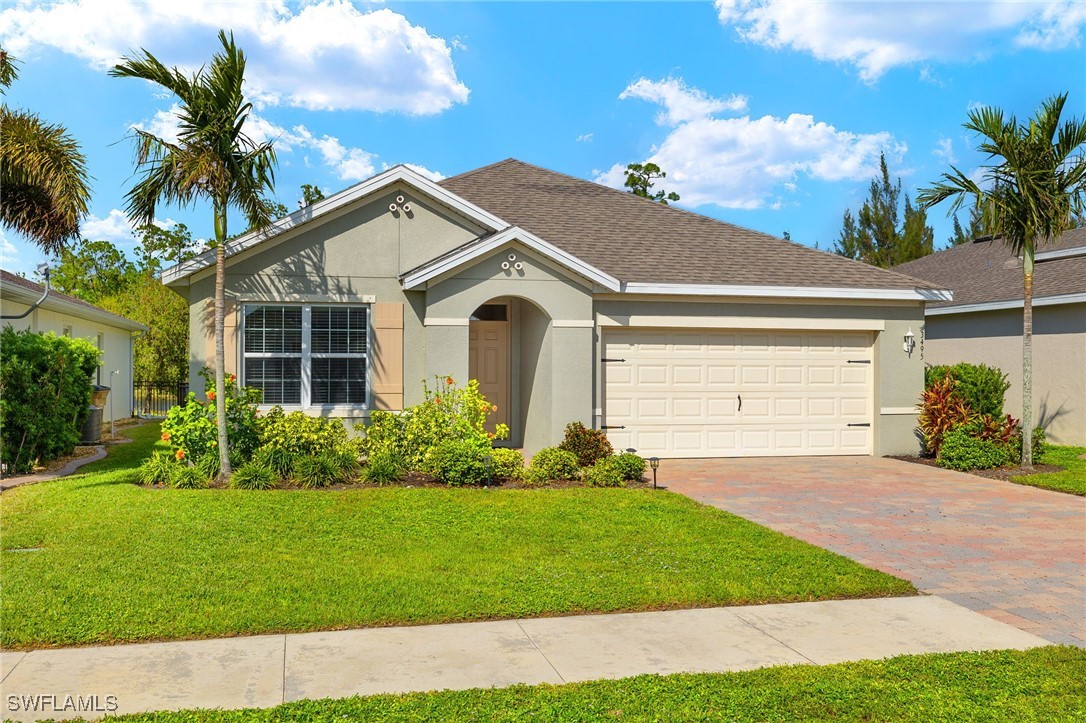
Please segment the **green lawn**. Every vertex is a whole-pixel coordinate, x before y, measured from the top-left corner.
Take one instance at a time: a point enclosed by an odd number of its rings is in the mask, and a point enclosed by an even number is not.
[[[1086,447],[1055,446],[1051,444],[1036,463],[1063,466],[1064,470],[1059,472],[1035,474],[1011,478],[1013,482],[1082,496],[1086,496],[1086,459],[1082,459],[1082,455],[1086,455]]]
[[[554,686],[518,686],[510,688],[309,701],[286,704],[270,710],[220,711],[189,711],[121,717],[117,720],[171,723],[185,721],[529,721],[684,721],[707,720],[748,721],[1011,721],[1015,722],[1086,720],[1086,650],[1070,647],[1050,647],[1030,650],[912,656],[827,666],[778,667],[737,673],[655,676]]]
[[[136,442],[113,448],[108,458],[85,468],[86,474],[4,492],[0,523],[3,533],[0,563],[2,646],[22,648],[549,615],[593,611],[637,610],[907,594],[916,592],[910,584],[847,559],[666,491],[609,489],[520,490],[364,488],[330,491],[159,490],[134,485],[134,469],[159,437],[156,424],[129,430]]]

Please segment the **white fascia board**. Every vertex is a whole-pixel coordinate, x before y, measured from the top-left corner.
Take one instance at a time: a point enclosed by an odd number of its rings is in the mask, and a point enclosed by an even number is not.
[[[409,168],[401,165],[395,167],[302,209],[293,212],[273,222],[267,229],[248,233],[226,244],[226,257],[233,256],[271,238],[298,227],[318,217],[336,210],[400,181],[411,186],[466,217],[493,231],[505,228],[510,225],[500,218],[454,194]],[[209,249],[195,257],[162,271],[162,283],[169,284],[187,277],[215,263],[215,249]]]
[[[1024,302],[1020,299],[940,307],[925,309],[925,316],[973,313],[981,312],[1023,308]],[[1086,293],[1072,293],[1036,298],[1032,301],[1034,306],[1046,306],[1077,303],[1086,303]]]
[[[51,293],[37,308],[131,331],[148,331],[147,326],[96,307],[90,307],[61,298]],[[5,299],[30,306],[41,299],[42,292],[34,291],[10,284],[4,284],[0,289],[0,293]]]
[[[1052,251],[1041,252],[1035,253],[1035,261],[1037,262],[1082,256],[1086,256],[1086,247],[1077,247]]]
[[[606,273],[534,235],[518,227],[513,226],[471,245],[467,246],[452,254],[419,268],[403,278],[403,286],[406,290],[416,288],[437,277],[472,261],[499,248],[509,242],[516,241],[548,258],[567,269],[611,291],[619,291],[620,281]]]
[[[887,289],[873,289],[849,287],[814,287],[675,284],[630,283],[623,284],[622,292],[632,294],[667,295],[766,297],[787,298],[838,299],[940,301],[952,300],[952,293],[948,290],[939,290],[915,288]]]

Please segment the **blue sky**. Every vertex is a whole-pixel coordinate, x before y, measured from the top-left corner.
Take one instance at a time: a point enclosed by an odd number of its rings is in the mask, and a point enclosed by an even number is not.
[[[952,161],[971,174],[984,161],[961,126],[970,107],[992,104],[1024,119],[1049,95],[1070,91],[1068,115],[1086,116],[1086,2],[821,2],[722,0],[715,3],[363,3],[334,0],[302,3],[91,0],[58,3],[5,1],[0,14],[0,39],[23,63],[5,102],[66,126],[82,146],[94,177],[91,216],[83,225],[84,235],[133,247],[123,196],[134,181],[129,127],[171,133],[171,99],[142,81],[109,78],[104,71],[122,55],[144,46],[167,64],[195,68],[215,51],[217,28],[231,28],[250,57],[249,90],[258,107],[250,131],[277,142],[277,198],[293,210],[304,182],[333,193],[396,163],[411,163],[436,177],[452,175],[511,156],[587,179],[620,186],[624,164],[653,159],[670,174],[661,187],[681,193],[681,207],[825,249],[833,245],[844,210],[862,204],[882,151],[909,193],[936,180]],[[10,230],[0,240],[3,268],[28,273],[43,256]],[[161,209],[162,223],[185,221],[197,236],[210,235],[210,209]],[[939,247],[950,233],[950,222],[939,207],[929,214]]]

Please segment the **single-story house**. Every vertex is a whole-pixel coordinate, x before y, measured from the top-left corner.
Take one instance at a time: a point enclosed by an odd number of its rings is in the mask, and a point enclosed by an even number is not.
[[[51,290],[49,294],[41,304],[26,316],[20,319],[3,318],[0,324],[42,333],[52,332],[57,335],[88,339],[102,350],[101,363],[96,372],[95,383],[111,387],[112,413],[118,419],[130,417],[133,412],[133,334],[147,330],[146,326],[66,294]],[[0,270],[0,315],[7,317],[22,315],[44,295],[44,286],[4,270]],[[110,423],[110,406],[108,402],[102,414],[104,423]],[[120,371],[110,379],[110,370]]]
[[[510,158],[436,183],[400,165],[277,221],[269,230],[240,237],[226,247],[227,366],[246,384],[262,389],[267,403],[363,424],[370,410],[398,410],[421,401],[424,378],[476,379],[498,410],[492,421],[509,424],[512,444],[532,451],[557,443],[571,420],[606,430],[616,448],[635,448],[642,456],[697,457],[753,455],[878,455],[917,452],[915,404],[922,390],[923,364],[909,343],[923,325],[925,301],[951,298],[941,287],[518,161]],[[191,303],[191,378],[213,359],[214,255],[210,251],[165,271],[162,279]]]
[[[1002,239],[986,237],[898,266],[895,270],[953,290],[954,300],[928,303],[925,314],[924,361],[931,364],[983,363],[1006,372],[1011,385],[1006,396],[1005,411],[1019,419],[1022,409],[1022,381],[1023,283],[1022,260],[1010,251]],[[1086,445],[1086,227],[1068,231],[1052,243],[1037,247],[1034,277],[1032,379],[1033,416],[1035,423],[1045,428],[1049,440],[1063,444]]]

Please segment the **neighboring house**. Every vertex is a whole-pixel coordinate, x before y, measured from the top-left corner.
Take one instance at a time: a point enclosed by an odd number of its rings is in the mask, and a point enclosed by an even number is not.
[[[111,392],[113,413],[118,420],[133,415],[133,334],[148,329],[144,325],[112,313],[72,296],[51,290],[45,301],[27,316],[21,319],[2,319],[0,325],[9,325],[18,330],[28,329],[34,332],[52,332],[59,336],[87,339],[104,352],[93,382],[103,385],[110,385],[110,370],[119,370],[119,374],[113,374]],[[22,314],[43,296],[44,287],[25,278],[0,269],[0,314],[6,317]],[[103,413],[103,422],[110,423],[110,407],[108,402]]]
[[[1006,397],[1005,411],[1019,418],[1022,410],[1022,350],[1023,282],[1022,263],[999,238],[963,244],[896,267],[898,271],[953,290],[954,300],[929,304],[926,311],[924,361],[931,364],[951,364],[963,361],[998,367],[1007,374],[1011,384]],[[1066,444],[1086,445],[1086,227],[1066,232],[1054,242],[1037,248],[1034,282],[1032,390],[1035,423],[1044,427],[1050,441]]]
[[[371,409],[399,410],[422,400],[422,380],[475,378],[498,409],[494,420],[511,426],[511,444],[533,451],[560,442],[565,425],[574,420],[606,430],[616,448],[669,457],[834,454],[889,454],[917,452],[915,403],[922,390],[922,361],[903,349],[906,335],[920,333],[925,300],[951,298],[940,287],[510,159],[435,183],[400,165],[276,222],[270,230],[240,237],[227,246],[227,366],[245,384],[263,389],[265,402],[362,423]],[[191,302],[191,381],[198,390],[197,371],[213,360],[214,253],[208,252],[164,272],[163,281]]]

